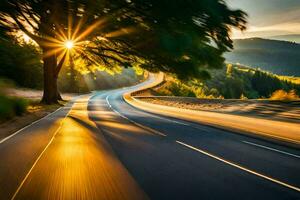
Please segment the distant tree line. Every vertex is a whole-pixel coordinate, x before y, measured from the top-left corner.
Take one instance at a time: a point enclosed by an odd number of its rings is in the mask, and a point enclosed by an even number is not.
[[[214,70],[209,72],[213,77],[209,80],[203,81],[196,79],[191,80],[183,82],[177,79],[172,79],[167,83],[165,87],[160,88],[159,93],[163,95],[188,96],[192,97],[207,98],[243,99],[245,98],[250,99],[265,98],[269,98],[275,91],[279,90],[283,90],[288,92],[295,89],[296,94],[300,95],[300,84],[296,84],[287,79],[283,79],[274,74],[262,71],[257,69],[253,69],[246,67],[235,65],[226,65],[228,66],[221,70]]]

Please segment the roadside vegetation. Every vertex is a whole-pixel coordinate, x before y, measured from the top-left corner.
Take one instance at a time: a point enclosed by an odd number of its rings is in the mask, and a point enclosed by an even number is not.
[[[276,91],[271,95],[270,100],[288,101],[299,100],[299,95],[297,95],[295,90],[291,90],[288,92],[287,92],[283,90],[278,90]]]
[[[238,65],[227,64],[227,66],[220,70],[211,70],[210,73],[213,78],[203,81],[197,79],[182,81],[171,76],[167,76],[166,83],[162,86],[156,89],[157,95],[178,96],[182,96],[202,98],[239,99],[267,99],[269,98],[273,100],[295,100],[299,99],[300,89],[299,78],[283,76],[284,77],[260,70]]]
[[[43,84],[43,79],[42,66],[40,52],[33,43],[25,43],[22,39],[18,39],[10,36],[3,35],[2,38],[0,34],[0,77],[13,81],[17,86],[30,88],[41,89]]]
[[[6,83],[2,80],[0,80],[0,122],[10,119],[17,115],[21,115],[25,112],[26,112],[28,104],[28,101],[24,99],[15,97],[10,97],[6,96],[4,91],[7,87],[7,83]]]
[[[41,104],[39,100],[35,98],[33,99],[19,95],[21,94],[10,95],[9,89],[19,90],[23,93],[32,93],[32,91],[39,92],[43,87],[43,67],[41,51],[33,42],[24,41],[21,37],[11,36],[0,32],[0,123],[17,116],[21,116],[25,113],[30,114],[40,112],[45,114],[56,109],[66,102],[60,101],[60,105],[49,105]],[[137,68],[111,72],[111,75],[104,71],[98,71],[82,74],[79,70],[67,65],[63,67],[58,80],[59,90],[64,93],[85,93],[93,90],[108,89],[127,86],[135,84],[144,78],[143,70]]]

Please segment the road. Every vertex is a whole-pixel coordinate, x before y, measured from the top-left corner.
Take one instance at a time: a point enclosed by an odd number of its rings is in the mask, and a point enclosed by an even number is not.
[[[7,139],[0,141],[0,199],[154,199],[300,199],[300,150],[241,135],[199,124],[169,117],[160,116],[134,108],[123,100],[122,94],[154,81],[150,79],[138,86],[108,91],[96,92],[92,94],[79,97],[54,113],[31,125]]]

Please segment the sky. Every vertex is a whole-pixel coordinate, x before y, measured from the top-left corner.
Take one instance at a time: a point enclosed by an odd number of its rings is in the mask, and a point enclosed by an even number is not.
[[[238,8],[244,10],[248,15],[248,29],[243,34],[239,31],[233,31],[233,38],[263,37],[267,37],[266,38],[274,36],[281,35],[300,34],[300,0],[225,0],[231,8]]]

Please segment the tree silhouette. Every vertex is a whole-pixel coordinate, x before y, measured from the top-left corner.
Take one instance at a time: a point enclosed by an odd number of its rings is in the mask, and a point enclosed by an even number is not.
[[[204,69],[221,67],[224,60],[221,54],[233,47],[230,37],[230,28],[245,29],[245,13],[239,10],[230,10],[223,0],[178,0],[174,1],[164,0],[46,0],[0,0],[0,25],[10,32],[22,31],[38,44],[43,51],[44,79],[44,93],[42,101],[49,104],[56,103],[60,96],[57,87],[57,78],[61,68],[68,58],[71,50],[74,56],[85,69],[92,71],[100,67],[113,68],[117,66],[122,67],[129,67],[136,64],[152,72],[162,71],[176,74],[180,78],[199,77],[204,78],[210,76]],[[64,44],[68,41],[74,42],[74,49],[67,49]]]

